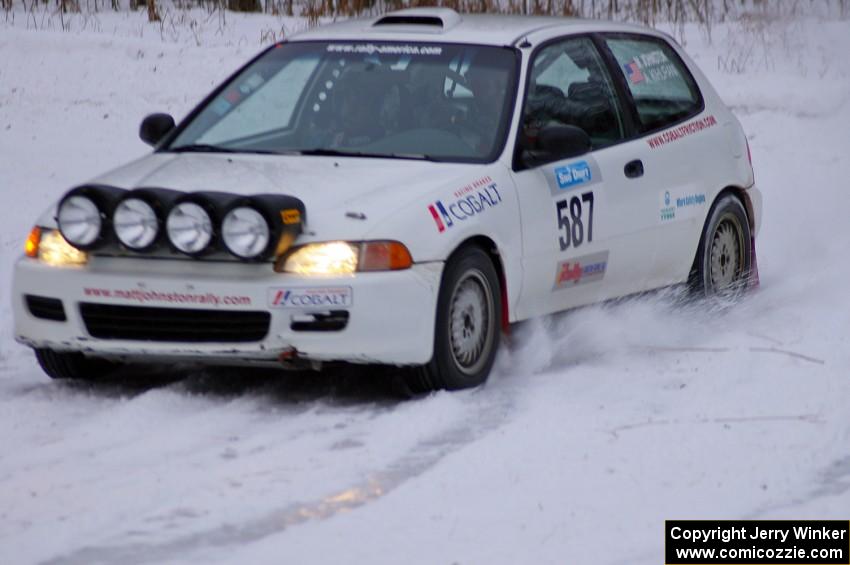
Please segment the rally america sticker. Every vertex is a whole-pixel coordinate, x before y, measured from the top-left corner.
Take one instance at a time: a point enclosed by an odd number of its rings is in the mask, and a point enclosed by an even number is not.
[[[609,253],[607,250],[599,252],[569,259],[558,263],[555,276],[555,283],[552,290],[557,290],[567,288],[571,288],[579,285],[601,281],[604,277],[607,267]]]
[[[343,287],[281,288],[269,288],[268,293],[268,301],[271,308],[299,309],[310,308],[331,308],[350,307],[353,303],[353,291],[351,287],[343,286]]]

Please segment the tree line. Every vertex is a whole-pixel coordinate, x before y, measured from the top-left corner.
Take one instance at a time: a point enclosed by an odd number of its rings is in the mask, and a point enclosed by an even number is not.
[[[96,12],[102,10],[146,10],[149,21],[160,21],[159,6],[166,3],[169,9],[181,9],[202,8],[210,12],[221,10],[264,13],[276,15],[305,17],[312,22],[328,19],[375,15],[389,11],[411,7],[440,6],[467,13],[483,13],[549,15],[589,18],[604,18],[639,22],[651,25],[660,22],[678,24],[693,22],[705,25],[756,15],[771,17],[793,16],[810,14],[843,18],[850,17],[850,0],[28,0],[0,0],[0,6],[8,11],[19,1],[28,10],[55,3],[56,9],[64,13],[75,12]]]

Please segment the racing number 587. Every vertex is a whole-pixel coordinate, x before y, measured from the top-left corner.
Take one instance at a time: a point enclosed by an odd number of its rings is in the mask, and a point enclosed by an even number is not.
[[[593,213],[594,197],[592,191],[567,199],[556,201],[556,208],[558,224],[560,249],[563,251],[571,247],[579,247],[584,241],[585,229],[583,219],[583,203],[589,203],[589,208],[587,226],[587,241],[591,243],[593,236]]]

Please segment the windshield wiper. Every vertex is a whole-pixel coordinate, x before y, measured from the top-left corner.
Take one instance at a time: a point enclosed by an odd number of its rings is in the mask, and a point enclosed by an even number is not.
[[[196,152],[215,153],[238,153],[261,154],[278,154],[277,152],[268,150],[250,149],[242,149],[232,148],[208,144],[189,144],[175,147],[170,147],[168,151],[180,153]]]
[[[237,150],[225,147],[208,144],[189,144],[175,147],[170,147],[167,151],[183,153],[184,152],[199,152],[222,153],[233,153],[238,152]]]
[[[441,159],[425,154],[407,153],[375,153],[324,148],[316,148],[312,149],[294,150],[289,154],[313,156],[332,156],[351,157],[374,158],[384,158],[414,160],[418,160],[440,162]]]
[[[305,155],[310,156],[328,156],[374,158],[381,158],[415,160],[442,162],[442,159],[424,154],[404,153],[375,153],[324,148],[320,148],[297,150],[287,150],[277,151],[254,149],[240,149],[208,144],[188,144],[170,148],[166,150],[178,153],[198,152],[217,153],[238,153],[267,154],[297,156]]]

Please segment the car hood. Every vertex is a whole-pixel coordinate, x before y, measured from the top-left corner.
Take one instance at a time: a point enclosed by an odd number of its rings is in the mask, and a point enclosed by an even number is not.
[[[307,156],[155,153],[96,178],[92,182],[127,188],[156,187],[187,191],[218,191],[246,195],[272,193],[292,195],[304,201],[307,213],[307,227],[316,239],[354,237],[364,234],[387,216],[433,192],[452,187],[481,172],[483,165],[440,163],[402,159],[392,159]]]

